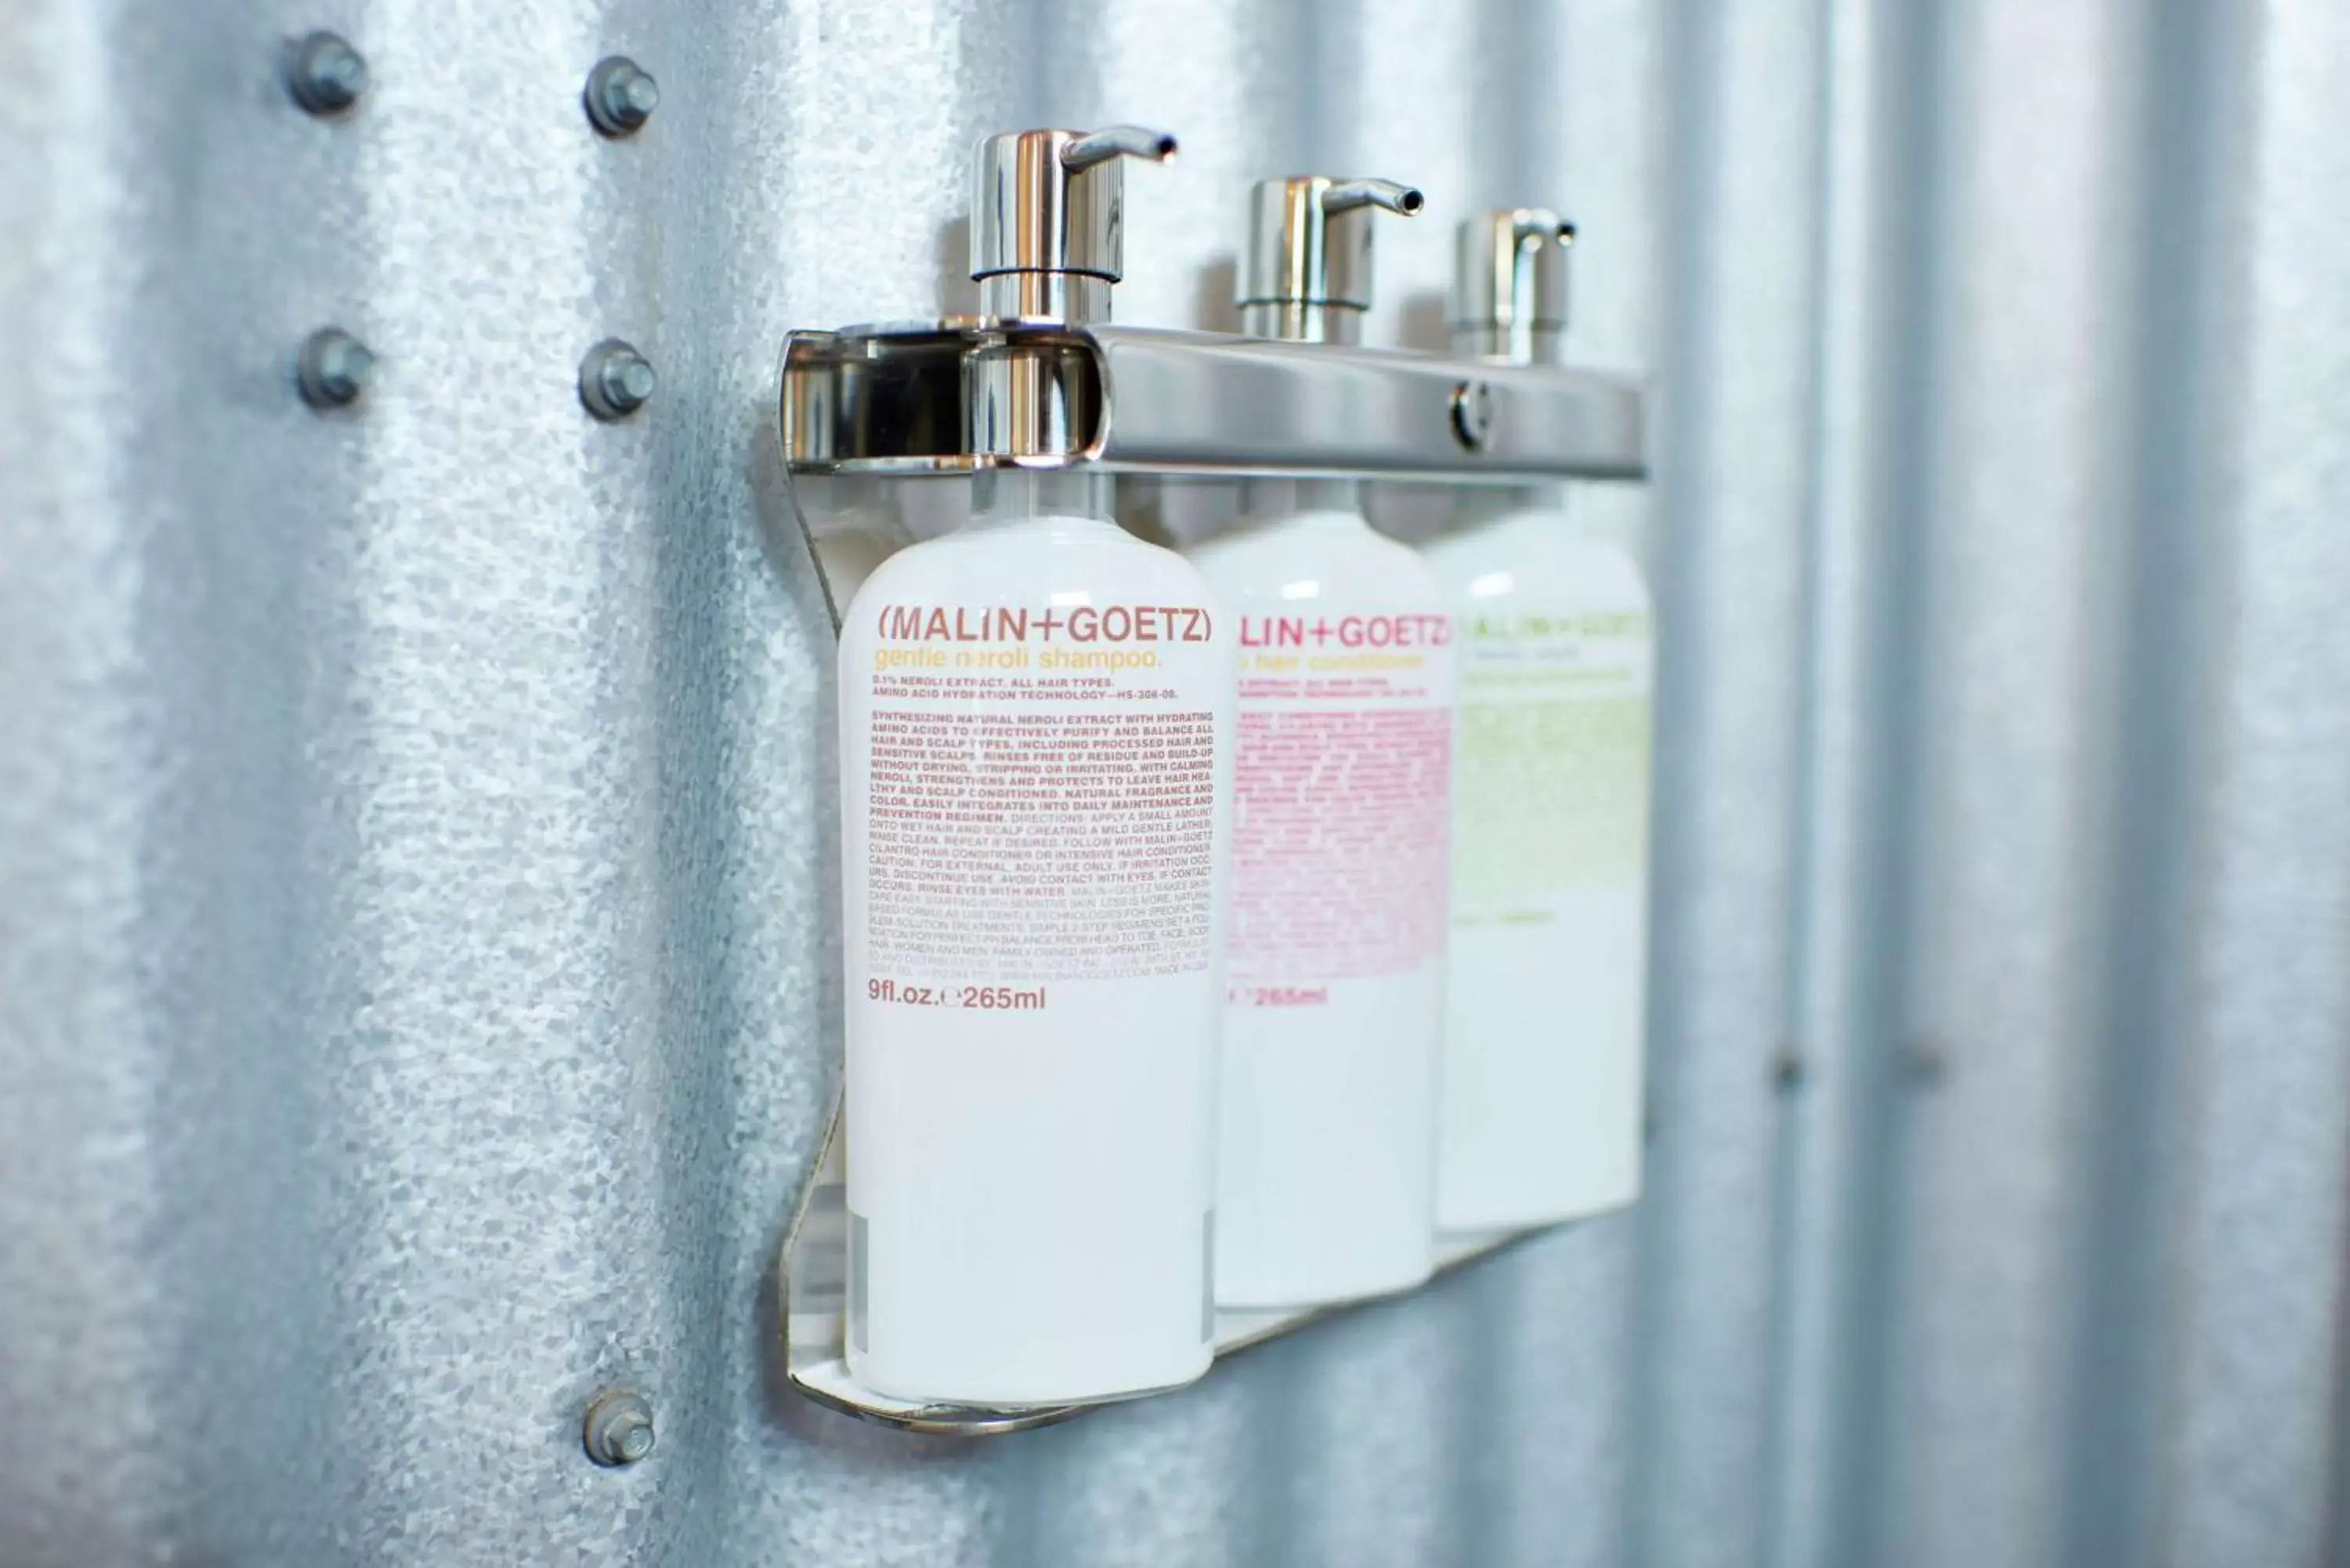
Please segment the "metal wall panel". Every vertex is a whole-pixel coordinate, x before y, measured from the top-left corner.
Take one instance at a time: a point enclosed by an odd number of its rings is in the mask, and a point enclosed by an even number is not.
[[[2116,503],[2111,425],[2125,396],[2129,265],[2123,201],[2135,173],[2124,108],[2130,73],[2078,69],[2082,59],[2133,62],[2132,6],[2015,5],[1954,9],[1936,29],[1930,60],[1944,112],[1928,175],[1934,233],[1968,236],[1939,265],[1923,399],[1933,414],[1918,518],[1916,670],[1904,1030],[1922,1069],[1908,1127],[1894,1278],[1892,1485],[1880,1560],[1929,1564],[2061,1561],[2067,1303],[2081,1290],[2094,990],[2098,979],[2100,813],[2109,796],[2114,691],[2103,646],[2123,579],[2106,537]]]
[[[2159,1560],[2181,1565],[2342,1560],[2342,1370],[2345,1209],[2341,1158],[2350,1134],[2350,639],[2334,590],[2350,578],[2342,524],[2350,497],[2350,315],[2339,282],[2350,273],[2350,214],[2336,197],[2350,171],[2339,83],[2350,65],[2350,20],[2338,6],[2297,3],[2229,20],[2210,36],[2212,155],[2201,343],[2204,393],[2192,406],[2189,567],[2211,584],[2179,598],[2199,611],[2181,774],[2193,877],[2180,888],[2180,1105],[2167,1150],[2177,1185],[2155,1300],[2164,1303],[2147,1459]]]
[[[119,1564],[1570,1564],[2290,1563],[2337,1550],[2345,1139],[2350,1137],[2350,649],[2334,608],[2350,513],[2349,26],[2322,2],[1897,5],[1887,0],[723,0],[334,1],[16,0],[1,5],[0,213],[0,1399],[20,1423],[0,1480],[0,1563]],[[1015,1438],[961,1443],[868,1428],[795,1399],[775,1365],[775,1251],[829,1095],[837,1016],[828,630],[765,425],[785,329],[959,306],[968,146],[991,129],[1114,119],[1170,125],[1185,157],[1131,176],[1125,320],[1225,326],[1247,181],[1314,167],[1421,182],[1430,215],[1384,231],[1378,340],[1435,342],[1451,218],[1499,199],[1558,203],[1579,221],[1575,357],[1659,374],[1669,392],[1658,483],[1573,497],[1650,560],[1663,613],[1650,1189],[1637,1210],[1542,1237],[1414,1295],[1245,1354],[1191,1390]],[[282,40],[317,26],[353,38],[375,80],[348,117],[305,116],[276,79]],[[288,387],[294,346],[332,321],[382,356],[359,407],[317,415]],[[578,408],[577,362],[608,335],[640,346],[662,378],[643,416],[607,427]],[[639,137],[597,138],[578,103],[587,68],[622,51],[660,75],[664,101]],[[654,1457],[605,1472],[580,1452],[582,1405],[617,1384],[656,1407]]]
[[[1637,1560],[1673,1565],[1758,1563],[1762,1547],[1780,1111],[1773,1075],[1790,1027],[1804,529],[1811,479],[1802,430],[1813,400],[1819,6],[1812,0],[1731,6],[1679,5],[1671,30],[1667,285],[1659,326],[1668,396],[1654,572],[1659,628],[1657,797],[1651,1004],[1653,1140],[1641,1215],[1640,1317],[1648,1336],[1637,1376]]]

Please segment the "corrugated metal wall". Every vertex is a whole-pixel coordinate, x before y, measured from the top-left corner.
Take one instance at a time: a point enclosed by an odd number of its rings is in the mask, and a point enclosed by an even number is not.
[[[0,1563],[16,1564],[1556,1564],[1686,1568],[2311,1563],[2340,1552],[2335,1512],[2350,975],[2350,17],[2334,0],[7,0],[0,149]],[[1396,1303],[1248,1354],[1194,1390],[1019,1438],[966,1444],[859,1428],[778,1387],[773,1253],[820,1117],[832,996],[825,624],[765,431],[776,344],[788,327],[928,314],[955,298],[968,143],[991,129],[1116,118],[1180,130],[1186,160],[1131,175],[1128,321],[1220,323],[1247,180],[1311,167],[1421,182],[1432,215],[1383,241],[1384,337],[1424,341],[1455,214],[1496,199],[1560,203],[1580,220],[1578,359],[1659,371],[1670,390],[1659,483],[1585,501],[1647,534],[1665,617],[1651,1194],[1636,1212],[1549,1236]],[[342,121],[295,110],[274,76],[281,38],[332,26],[367,52],[375,87]],[[322,418],[290,395],[293,346],[332,321],[382,355],[363,403]],[[611,334],[644,347],[663,385],[635,422],[594,424],[572,389],[582,352]],[[659,74],[663,105],[632,141],[588,131],[579,82],[612,51]],[[655,1457],[603,1472],[579,1451],[583,1401],[619,1383],[658,1408]]]

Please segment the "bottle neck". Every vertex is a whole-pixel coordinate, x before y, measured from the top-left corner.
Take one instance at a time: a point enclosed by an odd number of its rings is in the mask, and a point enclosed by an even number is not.
[[[1552,539],[1607,546],[1624,553],[1646,568],[1652,563],[1653,541],[1642,524],[1640,513],[1617,506],[1586,504],[1596,497],[1573,494],[1567,484],[1552,483],[1522,486],[1463,492],[1442,531],[1452,535],[1494,529],[1514,534],[1521,530]]]
[[[1243,520],[1270,521],[1308,514],[1340,514],[1362,521],[1362,488],[1359,481],[1334,479],[1266,479],[1245,481],[1241,487],[1240,508]]]
[[[1554,483],[1500,486],[1482,486],[1462,491],[1456,503],[1450,524],[1454,528],[1475,527],[1511,516],[1531,514],[1569,515],[1565,485]]]
[[[1045,518],[1087,520],[1115,527],[1111,476],[1087,469],[1037,471],[992,468],[980,471],[973,478],[968,528],[983,528]]]

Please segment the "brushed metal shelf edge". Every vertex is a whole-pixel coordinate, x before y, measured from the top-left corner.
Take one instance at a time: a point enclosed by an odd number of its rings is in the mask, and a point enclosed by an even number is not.
[[[787,467],[802,474],[949,476],[993,468],[1089,468],[1118,473],[1367,478],[1473,485],[1568,478],[1636,482],[1648,476],[1648,386],[1632,378],[1559,367],[1514,365],[1395,350],[1107,325],[1084,327],[961,319],[921,325],[792,333],[785,340],[779,367],[778,428]],[[1006,449],[975,442],[966,418],[967,364],[1027,357],[1051,371],[1024,385],[1031,395],[1060,400],[1045,445],[1029,430]],[[1465,400],[1479,411],[1467,420],[1456,409]]]

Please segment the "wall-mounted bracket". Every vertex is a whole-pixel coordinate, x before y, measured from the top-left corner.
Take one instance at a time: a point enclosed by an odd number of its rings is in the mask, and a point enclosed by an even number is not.
[[[1079,327],[960,318],[928,324],[793,333],[785,348],[779,414],[787,463],[798,473],[955,474],[989,467],[1063,468],[1084,464],[1112,472],[1377,478],[1478,484],[1572,478],[1638,481],[1648,474],[1644,387],[1627,378],[1548,366],[1515,365],[1367,348],[1101,325]],[[1464,440],[1458,410],[1466,404],[1480,410],[1478,439]]]
[[[778,425],[788,467],[795,474],[915,478],[967,475],[986,468],[1067,469],[1180,476],[1327,477],[1486,485],[1566,479],[1640,480],[1647,475],[1645,388],[1631,379],[1559,368],[1208,333],[1006,319],[962,319],[793,333],[785,344]],[[843,1113],[837,1096],[783,1245],[780,1264],[786,1373],[793,1386],[814,1402],[860,1418],[910,1430],[969,1436],[1014,1432],[1063,1420],[1093,1404],[1000,1408],[907,1402],[862,1387],[850,1377],[843,1349],[848,1262]],[[1218,1358],[1358,1304],[1345,1303],[1281,1311],[1218,1311],[1213,1336]],[[1535,1229],[1440,1235],[1437,1265],[1446,1271],[1536,1232]],[[794,486],[793,505],[837,619],[848,595],[826,564],[827,528],[810,517],[804,486]]]
[[[784,1246],[781,1272],[786,1375],[795,1390],[817,1404],[862,1419],[913,1431],[965,1436],[998,1435],[1054,1424],[1110,1401],[1004,1408],[910,1402],[864,1388],[851,1377],[843,1348],[847,1281],[847,1186],[838,1105],[825,1130],[816,1172],[804,1191]],[[1346,1310],[1354,1303],[1284,1310],[1217,1312],[1213,1346],[1218,1359]],[[1438,1272],[1445,1272],[1537,1233],[1539,1229],[1440,1234],[1437,1245]]]

